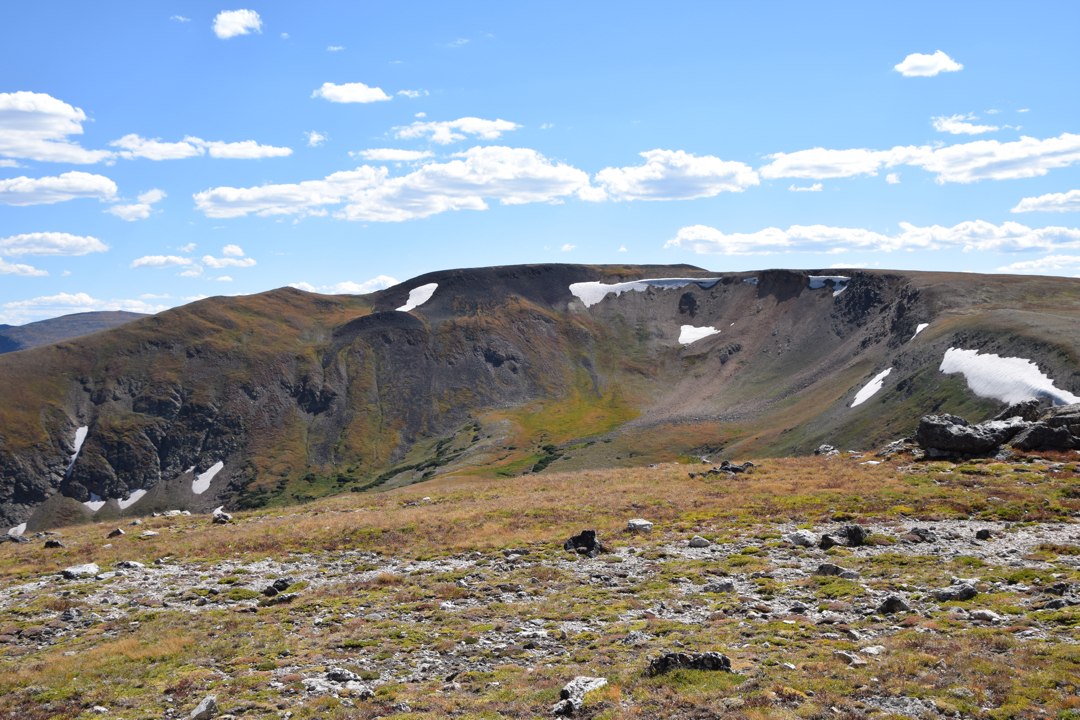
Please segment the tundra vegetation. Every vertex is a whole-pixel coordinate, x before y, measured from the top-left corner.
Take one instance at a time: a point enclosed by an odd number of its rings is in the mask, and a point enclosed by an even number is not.
[[[871,717],[1080,718],[1080,606],[1074,605],[1080,578],[1080,481],[1077,452],[1017,453],[1010,461],[916,461],[902,453],[869,465],[871,457],[845,452],[832,456],[757,460],[749,473],[687,476],[701,464],[556,472],[515,477],[446,477],[384,493],[344,493],[293,507],[240,510],[222,525],[201,514],[147,517],[139,525],[86,523],[0,547],[0,718],[186,718],[208,694],[217,697],[218,713],[240,718],[481,718],[550,716],[564,685],[577,676],[607,679],[607,684],[586,694],[577,718],[867,718]],[[649,661],[668,652],[719,652],[730,658],[732,672],[685,669],[649,674]],[[563,541],[585,529],[596,530],[605,550],[595,557],[565,551]],[[828,534],[839,542],[827,550],[793,541],[800,530],[812,540]],[[849,548],[841,532],[854,524],[866,530],[863,544]],[[973,590],[966,600],[939,600],[942,588]],[[88,575],[65,580],[63,569],[94,563]],[[652,521],[651,533],[631,533],[628,519]],[[905,608],[886,612],[889,597]]]

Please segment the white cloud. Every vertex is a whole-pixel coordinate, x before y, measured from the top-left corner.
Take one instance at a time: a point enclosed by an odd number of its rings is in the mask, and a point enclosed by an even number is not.
[[[568,243],[563,245],[559,250],[563,252],[568,252],[574,250],[578,246]]]
[[[492,121],[473,117],[465,117],[454,121],[438,122],[415,122],[408,126],[393,127],[396,132],[395,137],[399,139],[410,139],[428,137],[430,141],[444,145],[465,139],[467,135],[473,135],[483,139],[491,140],[500,138],[502,133],[511,131],[522,127],[515,123],[498,119]]]
[[[233,266],[234,267],[250,267],[256,265],[256,261],[251,258],[239,258],[233,257],[217,258],[207,255],[202,258],[201,262],[206,266],[217,269]],[[229,247],[237,247],[235,246],[226,246]]]
[[[442,46],[449,48],[455,48],[460,47],[468,43],[470,39],[464,39],[460,38],[445,44]]]
[[[1080,211],[1080,190],[1072,190],[1066,193],[1056,193],[1022,199],[1019,204],[1010,210],[1014,213],[1037,211],[1056,212]]]
[[[327,134],[316,131],[312,131],[310,132],[305,132],[304,135],[307,140],[307,145],[311,147],[317,147],[322,145],[329,138]]]
[[[129,266],[131,268],[138,268],[142,267],[151,268],[165,268],[183,266],[190,266],[194,265],[194,261],[190,258],[179,256],[171,256],[153,255],[139,258],[133,261]]]
[[[886,182],[889,184],[900,184],[900,173],[891,173],[886,176]]]
[[[623,247],[622,245],[618,250],[618,252],[628,252],[628,251],[624,244]]]
[[[379,101],[392,100],[391,96],[387,95],[379,87],[370,87],[362,83],[351,83],[339,85],[330,82],[326,82],[318,89],[313,92],[311,98],[320,97],[335,103],[366,103]]]
[[[399,95],[403,95],[409,98],[415,99],[416,98],[429,95],[429,91],[422,89],[417,90],[401,90],[396,93]]]
[[[0,255],[69,256],[80,256],[95,252],[107,252],[110,248],[97,238],[86,236],[77,236],[66,233],[49,232],[22,234],[0,239]]]
[[[0,93],[0,156],[48,162],[60,162],[76,164],[91,164],[113,157],[113,152],[101,150],[86,150],[66,138],[71,135],[79,135],[83,133],[82,123],[88,119],[83,111],[46,94],[29,92]]]
[[[231,257],[244,257],[244,252],[238,245],[230,244],[223,247],[222,250],[223,255]]]
[[[214,19],[213,30],[219,39],[227,39],[239,35],[246,35],[253,31],[257,33],[262,33],[262,20],[256,11],[246,9],[227,11],[220,12]]]
[[[202,266],[196,265],[192,267],[177,274],[177,276],[182,277],[199,277],[202,273],[203,269]]]
[[[987,114],[991,114],[991,115],[1000,113],[1002,111],[995,109],[990,109],[986,111]]]
[[[787,154],[777,153],[765,157],[774,161],[758,170],[766,179],[783,178],[821,179],[847,177],[863,174],[875,176],[880,168],[904,165],[918,167],[935,174],[939,185],[949,182],[968,183],[986,179],[1003,180],[1042,176],[1050,169],[1065,167],[1080,161],[1080,135],[1064,133],[1060,137],[1043,140],[1027,137],[1011,142],[984,140],[935,148],[928,146],[899,146],[883,151],[865,149],[833,150],[815,148]]]
[[[216,278],[216,281],[228,282],[232,282],[233,280],[234,279],[229,276],[221,276]]]
[[[740,192],[748,187],[759,184],[758,175],[748,166],[738,161],[725,161],[712,156],[697,157],[682,151],[656,150],[639,153],[647,160],[644,165],[633,167],[607,168],[597,173],[595,179],[607,196],[616,201],[631,200],[669,200],[711,197],[725,191]],[[583,199],[603,199],[597,196],[589,197]]]
[[[147,139],[135,134],[129,134],[117,140],[110,142],[110,146],[122,148],[118,155],[123,158],[132,159],[140,157],[156,161],[180,159],[202,155],[205,151],[199,143],[186,142],[170,143],[162,142],[158,139]]]
[[[186,252],[184,253],[192,252],[196,247],[196,243],[192,243],[194,242],[188,244],[177,249],[181,252]]]
[[[545,123],[540,126],[540,130],[545,130],[550,129],[554,127],[554,125],[549,123]]]
[[[575,193],[584,197],[597,190],[590,187],[588,175],[581,170],[559,163],[553,163],[534,150],[491,146],[477,147],[456,155],[453,161],[425,165],[404,176],[389,178],[387,169],[362,166],[353,171],[336,173],[321,180],[288,185],[274,185],[252,188],[215,188],[195,195],[196,206],[209,217],[239,217],[253,212],[264,216],[312,213],[318,206],[348,202],[335,217],[358,221],[391,222],[425,217],[446,211],[464,209],[487,210],[484,198],[496,199],[503,205],[546,202]]]
[[[328,52],[335,52],[342,51],[346,49],[344,46],[328,46],[327,49]]]
[[[820,183],[816,183],[810,186],[797,187],[793,184],[789,187],[789,191],[798,192],[819,192],[823,191],[823,185]]]
[[[118,310],[150,314],[156,313],[168,309],[168,305],[155,305],[139,299],[114,299],[108,300],[96,299],[85,293],[62,293],[51,296],[42,296],[27,300],[4,303],[2,307],[7,312],[0,312],[0,322],[21,323],[35,318],[50,317],[76,312]]]
[[[1080,248],[1080,229],[1057,227],[1032,229],[1014,222],[1007,222],[997,225],[983,221],[968,221],[949,228],[939,226],[917,227],[907,223],[900,223],[901,232],[890,236],[863,229],[821,226],[792,226],[786,231],[775,228],[767,228],[757,232],[726,234],[711,227],[700,225],[684,227],[664,246],[686,249],[703,254],[751,255],[793,252],[836,253],[856,250],[865,251],[931,250],[957,248],[964,251],[1003,252],[1048,252],[1064,249]]]
[[[1067,274],[1075,274],[1080,268],[1080,256],[1058,255],[1051,255],[1035,260],[1018,262],[998,268],[998,272],[1013,274],[1047,274],[1052,275]]]
[[[415,162],[433,156],[433,153],[429,151],[416,151],[382,148],[380,149],[372,149],[353,152],[349,152],[350,156],[358,156],[370,161],[377,162]]]
[[[132,221],[148,218],[153,210],[152,205],[167,196],[163,191],[158,189],[153,189],[138,196],[138,203],[134,204],[116,205],[111,207],[106,211],[126,221]]]
[[[280,36],[283,39],[289,39],[290,35],[288,33],[282,32]]]
[[[1017,112],[1020,113],[1026,113],[1030,111],[1031,110],[1026,108],[1024,109],[1018,109]]]
[[[184,141],[200,144],[208,149],[209,155],[214,158],[223,159],[257,159],[269,157],[284,157],[292,154],[292,150],[287,147],[277,147],[258,144],[255,140],[250,140],[228,143],[220,141],[203,141],[197,138],[186,137]]]
[[[0,159],[0,167],[5,168],[20,168],[25,166],[20,165],[17,161],[8,159]]]
[[[426,117],[426,113],[424,112],[419,112],[415,114],[415,117],[419,118],[423,118]]]
[[[960,114],[947,117],[942,116],[932,118],[934,128],[939,132],[947,132],[951,134],[963,134],[974,135],[983,133],[997,131],[1000,127],[987,125],[976,125],[965,121],[978,118],[972,114],[966,115]]]
[[[190,19],[179,15],[174,15],[170,17],[170,20],[177,21],[183,23],[192,21]]]
[[[150,293],[139,295],[139,299],[147,300],[148,299],[171,299],[171,297],[168,293],[159,295],[154,294]]]
[[[367,294],[399,284],[399,281],[392,277],[384,275],[380,275],[372,279],[359,284],[351,281],[345,281],[334,284],[317,287],[305,282],[295,283],[290,283],[290,287],[310,292],[315,292],[325,294]]]
[[[865,268],[869,266],[869,263],[842,263],[835,263],[829,266],[830,269],[862,268]]]
[[[23,276],[47,276],[48,272],[44,270],[40,270],[25,264],[17,264],[9,263],[0,258],[0,275],[7,274],[11,274]]]
[[[941,72],[954,72],[963,69],[963,65],[955,61],[942,51],[939,50],[932,55],[914,53],[907,56],[904,61],[894,66],[894,70],[901,72],[904,77],[928,77],[935,76]]]
[[[23,176],[6,180],[0,180],[0,204],[23,206],[38,204],[48,204],[80,198],[111,199],[117,192],[117,185],[107,177],[72,170],[57,177],[30,178]]]

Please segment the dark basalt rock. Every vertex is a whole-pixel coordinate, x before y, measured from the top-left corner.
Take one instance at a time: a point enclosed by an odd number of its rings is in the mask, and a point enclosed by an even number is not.
[[[841,528],[840,533],[845,537],[848,547],[858,547],[863,545],[868,534],[863,526],[857,525],[848,525]]]
[[[1014,448],[1027,451],[1043,448],[1060,449],[1071,449],[1080,446],[1080,441],[1071,434],[1067,426],[1052,427],[1040,423],[1028,428],[1013,438],[1009,444]]]
[[[603,547],[600,541],[596,537],[596,530],[583,530],[580,534],[570,537],[564,544],[564,550],[569,551],[575,551],[590,557],[595,557],[603,552]]]
[[[647,671],[650,676],[660,675],[678,669],[687,669],[713,671],[732,672],[730,658],[718,652],[690,653],[673,652],[664,654],[651,660]]]
[[[949,414],[924,416],[920,422],[914,438],[922,448],[964,453],[984,453],[998,447],[1029,427],[1029,423],[1017,417],[1001,420],[988,421],[977,425],[972,425],[963,418]]]

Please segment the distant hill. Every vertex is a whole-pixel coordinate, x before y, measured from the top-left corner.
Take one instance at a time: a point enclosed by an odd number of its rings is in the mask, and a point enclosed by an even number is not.
[[[0,353],[4,353],[37,347],[108,329],[146,316],[145,314],[119,311],[104,311],[73,314],[27,324],[22,326],[0,325]]]
[[[547,265],[449,270],[430,273],[368,295],[330,296],[283,288],[256,295],[208,298],[88,336],[0,356],[0,522],[37,529],[59,521],[104,520],[156,510],[283,506],[346,491],[392,488],[454,474],[511,479],[529,473],[644,465],[660,461],[806,455],[823,443],[865,451],[913,432],[922,414],[953,413],[974,421],[988,419],[1012,400],[1039,395],[1060,403],[1080,398],[1080,279],[874,270],[772,270],[716,273],[690,266]]]

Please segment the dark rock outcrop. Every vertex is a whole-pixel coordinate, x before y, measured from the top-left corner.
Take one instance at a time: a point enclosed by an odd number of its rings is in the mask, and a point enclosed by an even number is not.
[[[730,659],[726,655],[716,652],[693,653],[671,652],[650,660],[647,673],[651,676],[660,675],[678,669],[685,669],[732,672]]]
[[[579,534],[571,537],[564,542],[564,550],[575,552],[586,555],[589,557],[595,557],[603,552],[603,547],[600,541],[597,539],[595,530],[584,530]]]

